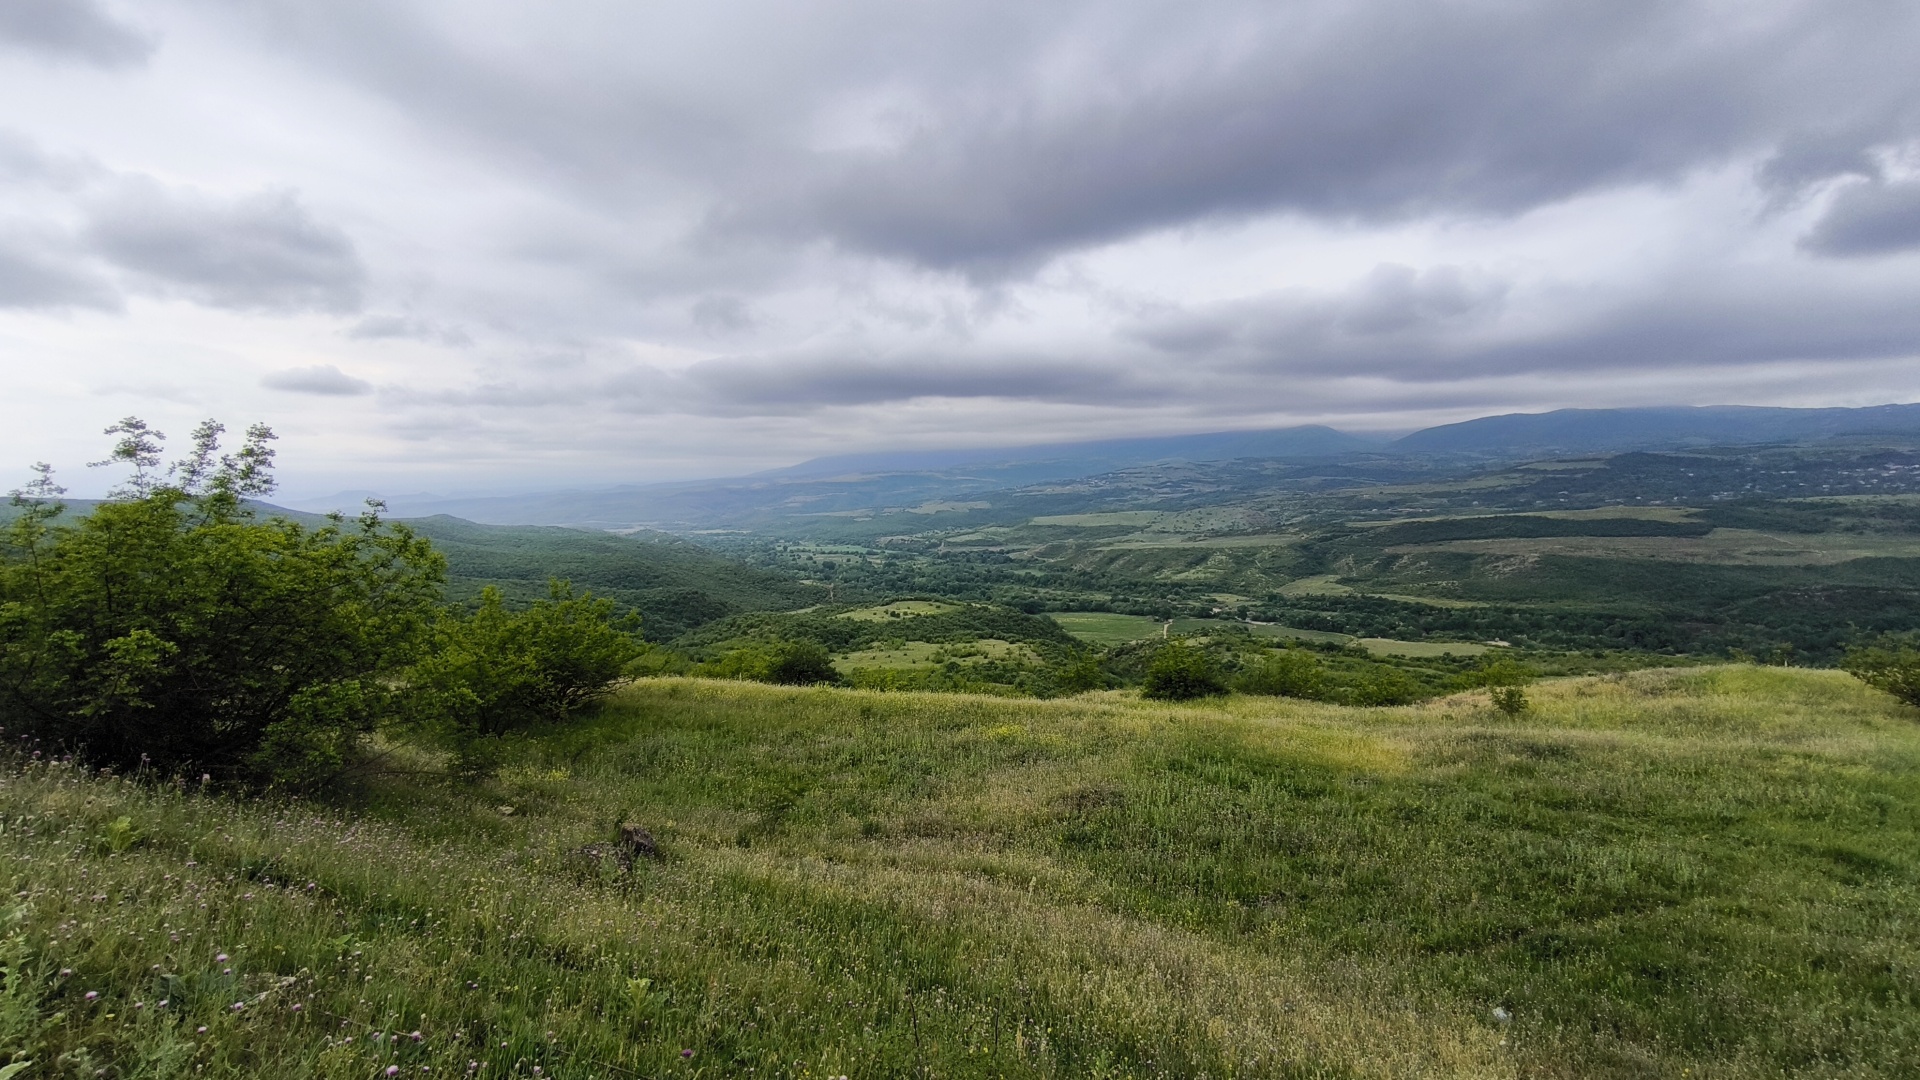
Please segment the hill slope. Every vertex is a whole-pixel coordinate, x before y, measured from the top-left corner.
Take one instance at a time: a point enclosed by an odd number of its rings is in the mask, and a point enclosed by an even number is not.
[[[0,870],[11,884],[0,1049],[78,1074],[245,1076],[1404,1076],[1914,1076],[1919,1069],[1920,727],[1910,712],[1834,673],[1739,667],[1568,681],[1534,688],[1535,711],[1506,720],[1472,697],[1401,709],[1359,710],[1243,699],[1202,706],[1148,705],[1115,693],[1051,702],[776,688],[682,680],[643,681],[596,722],[548,737],[495,783],[470,793],[403,772],[373,786],[366,811],[307,805],[247,805],[12,759],[0,784]],[[664,858],[625,871],[572,853],[627,818],[653,829]]]
[[[561,528],[488,526],[443,516],[405,521],[448,557],[450,592],[457,598],[475,595],[484,585],[498,585],[513,598],[545,596],[549,578],[560,578],[639,610],[648,638],[663,641],[714,620],[745,612],[794,609],[814,602],[819,591],[781,575],[753,568],[679,538],[660,533],[626,535]]]

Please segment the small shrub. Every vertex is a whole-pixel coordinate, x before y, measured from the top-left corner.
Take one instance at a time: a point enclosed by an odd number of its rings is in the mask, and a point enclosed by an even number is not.
[[[1858,646],[1849,649],[1842,664],[1844,670],[1867,685],[1887,693],[1906,704],[1920,707],[1920,651],[1910,639],[1884,638],[1878,643],[1870,646]]]
[[[1506,657],[1493,656],[1483,660],[1473,677],[1478,684],[1488,689],[1490,702],[1495,709],[1509,717],[1521,716],[1531,707],[1523,688],[1531,681],[1531,675],[1517,663]]]
[[[1242,673],[1235,682],[1235,688],[1244,693],[1310,699],[1322,699],[1327,691],[1327,678],[1324,666],[1315,654],[1300,649],[1285,649],[1274,653]]]
[[[1530,704],[1523,689],[1518,686],[1499,686],[1491,688],[1490,697],[1492,705],[1499,711],[1509,717],[1516,717],[1526,712]]]
[[[1143,697],[1159,700],[1187,700],[1226,694],[1227,686],[1216,662],[1207,652],[1184,641],[1174,640],[1162,646],[1154,655],[1149,664],[1142,687]]]
[[[1102,668],[1099,658],[1091,654],[1080,654],[1056,667],[1052,672],[1052,680],[1057,692],[1070,695],[1105,688],[1108,684],[1108,676]]]
[[[1389,706],[1409,704],[1429,696],[1429,690],[1423,684],[1399,669],[1383,663],[1369,663],[1356,671],[1340,685],[1329,691],[1328,699],[1338,703],[1353,706]]]

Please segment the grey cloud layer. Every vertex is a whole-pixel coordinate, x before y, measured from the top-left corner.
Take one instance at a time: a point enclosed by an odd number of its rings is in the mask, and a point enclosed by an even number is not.
[[[119,21],[95,0],[8,0],[0,5],[0,43],[58,59],[73,60],[109,68],[137,64],[147,59],[156,46],[151,38]]]
[[[433,439],[580,440],[583,461],[601,447],[750,430],[812,432],[915,423],[1011,427],[1040,414],[1120,435],[1139,417],[1281,418],[1293,414],[1519,403],[1564,379],[1630,396],[1653,384],[1734,400],[1771,364],[1816,387],[1822,371],[1877,371],[1889,396],[1913,385],[1887,375],[1920,346],[1920,7],[1911,0],[1221,0],[1200,5],[1164,0],[721,0],[668,6],[563,0],[0,0],[0,44],[73,94],[49,120],[17,91],[0,116],[39,141],[0,136],[0,310],[62,313],[46,325],[145,318],[144,296],[222,310],[216,318],[169,308],[161,333],[233,333],[207,351],[262,364],[249,379],[271,404]]]
[[[1793,190],[1863,166],[1870,152],[1920,137],[1920,9],[1902,0],[1791,0],[1733,5],[1705,0],[1617,0],[1560,4],[1322,0],[1281,4],[1056,4],[904,5],[853,3],[801,10],[748,2],[709,4],[710,25],[647,10],[594,13],[603,39],[633,51],[625,68],[575,39],[541,50],[465,39],[457,22],[397,5],[284,0],[267,4],[277,35],[419,112],[439,137],[463,140],[605,204],[671,190],[719,193],[706,210],[706,236],[814,237],[926,266],[992,273],[1029,267],[1053,254],[1208,217],[1286,211],[1342,220],[1379,221],[1434,214],[1505,215],[1616,184],[1664,182],[1743,156],[1775,159],[1764,172],[1771,185]],[[842,113],[860,118],[847,138],[816,134]],[[555,79],[541,64],[585,64],[591,77]],[[530,42],[554,39],[530,26]]]
[[[1906,281],[1826,280],[1794,275],[1709,278],[1685,274],[1649,283],[1636,295],[1615,297],[1598,306],[1580,292],[1513,296],[1506,283],[1447,266],[1420,271],[1384,264],[1342,293],[1321,295],[1290,291],[1144,314],[1130,327],[1130,336],[1166,355],[1182,357],[1229,378],[1236,372],[1291,378],[1377,377],[1412,384],[1542,373],[1569,376],[1611,371],[1628,378],[1651,372],[1790,362],[1806,365],[1920,355],[1920,310]]]
[[[92,246],[111,261],[138,276],[148,288],[219,307],[273,311],[321,310],[343,312],[357,309],[364,272],[351,241],[342,231],[317,222],[290,191],[269,191],[234,199],[214,199],[195,192],[171,191],[151,182],[128,181],[96,207],[85,236]]]
[[[1604,186],[1671,179],[1738,154],[1773,151],[1815,135],[1856,155],[1880,141],[1913,137],[1920,86],[1910,54],[1887,43],[1913,40],[1915,8],[1885,3],[1756,5],[1732,26],[1725,5],[1641,1],[1575,5],[1351,4],[1328,20],[1278,17],[1223,56],[1203,58],[1173,82],[1113,64],[1097,91],[1052,107],[1000,100],[917,130],[897,148],[843,156],[789,203],[769,194],[767,205],[857,247],[947,266],[1030,257],[1211,215],[1279,210],[1367,221],[1436,213],[1511,214]],[[1831,173],[1805,158],[1795,179],[1805,183]],[[1838,78],[1841,57],[1857,68]]]
[[[1879,255],[1920,248],[1920,179],[1890,182],[1876,178],[1853,182],[1839,190],[1825,214],[1803,241],[1807,249],[1824,255],[1841,256]]]
[[[348,312],[358,309],[365,271],[353,242],[341,230],[316,219],[291,190],[270,190],[232,197],[161,183],[143,175],[115,172],[89,160],[53,157],[17,137],[0,139],[0,196],[11,196],[12,213],[0,218],[0,306],[32,308],[119,307],[126,292],[180,298],[215,307],[277,313],[308,311]]]
[[[374,387],[370,382],[348,375],[332,364],[282,370],[266,375],[261,384],[270,389],[296,393],[326,396],[359,396],[373,393]]]

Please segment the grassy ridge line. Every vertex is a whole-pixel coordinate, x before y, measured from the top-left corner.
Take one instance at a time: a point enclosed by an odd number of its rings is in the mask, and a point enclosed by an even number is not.
[[[530,747],[526,761],[478,794],[396,779],[358,813],[238,806],[35,766],[0,783],[0,858],[24,909],[21,946],[49,1061],[77,1050],[115,1064],[155,1055],[215,1075],[368,1075],[386,1063],[555,1075],[1382,1075],[1911,1076],[1920,1066],[1919,728],[1908,714],[1834,673],[1728,668],[1558,681],[1535,689],[1536,713],[1510,722],[1468,696],[1408,708],[1360,710],[1242,698],[1198,706],[1147,705],[1120,692],[1056,701],[787,689],[701,680],[643,680],[597,720]],[[670,858],[621,883],[564,855],[627,816],[654,828]],[[124,814],[148,839],[115,855],[110,824]],[[423,1035],[394,1045],[339,1038],[374,1028]]]

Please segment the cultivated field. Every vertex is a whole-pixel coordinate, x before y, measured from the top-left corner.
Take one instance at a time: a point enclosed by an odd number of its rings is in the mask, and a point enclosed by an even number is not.
[[[1238,697],[1197,705],[1148,704],[1123,691],[1052,701],[774,687],[684,679],[642,680],[597,718],[522,747],[517,763],[477,790],[443,783],[430,761],[398,755],[353,805],[239,803],[184,787],[85,776],[67,765],[15,759],[0,779],[0,868],[8,876],[0,1050],[35,1062],[23,1076],[137,1076],[1342,1076],[1915,1076],[1920,1064],[1920,716],[1836,673],[1740,666],[1557,681],[1529,688],[1534,710],[1509,719],[1473,695],[1384,710]],[[576,854],[629,820],[650,829],[663,857],[633,865]]]

